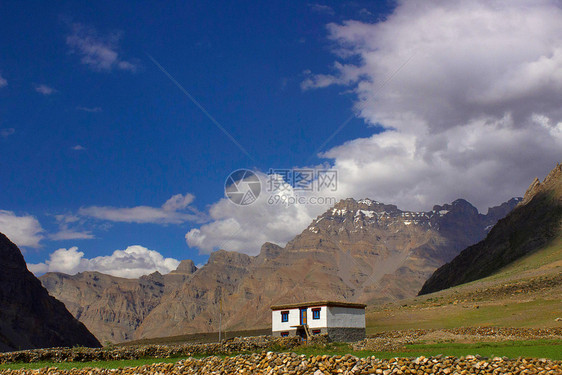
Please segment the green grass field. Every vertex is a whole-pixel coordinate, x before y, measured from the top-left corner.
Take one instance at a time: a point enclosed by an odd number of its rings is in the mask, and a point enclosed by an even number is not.
[[[410,357],[443,355],[446,356],[454,356],[479,355],[485,357],[496,357],[494,356],[513,358],[523,357],[546,358],[558,360],[562,360],[562,340],[533,340],[531,341],[515,341],[493,342],[484,342],[472,344],[452,343],[426,344],[414,344],[406,345],[404,350],[398,351],[387,351],[383,352],[363,351],[350,352],[349,347],[345,344],[337,344],[331,347],[326,348],[314,347],[305,347],[292,351],[298,354],[313,355],[341,355],[350,353],[358,357],[363,357],[374,356],[378,358]]]
[[[377,356],[383,358],[421,356],[419,355],[432,356],[442,354],[448,356],[455,356],[459,357],[471,354],[474,355],[478,354],[484,357],[504,357],[513,358],[522,357],[545,358],[558,360],[562,360],[562,340],[537,340],[535,341],[517,341],[497,343],[497,342],[470,344],[451,343],[431,344],[413,344],[407,346],[407,351],[401,352],[378,353]]]
[[[393,330],[412,329],[420,328],[427,329],[453,328],[463,326],[543,327],[541,328],[562,326],[555,318],[562,318],[562,301],[560,297],[562,290],[560,285],[549,290],[528,291],[519,295],[484,296],[480,298],[470,294],[475,290],[486,290],[526,279],[541,277],[552,277],[562,273],[562,238],[557,238],[543,248],[516,261],[489,277],[428,295],[400,301],[385,307],[379,307],[367,312],[367,334]],[[452,302],[456,300],[462,301],[456,304]],[[461,302],[469,298],[469,302]]]
[[[436,307],[432,308],[416,308],[399,310],[390,314],[376,312],[367,316],[367,334],[371,334],[386,331],[408,329],[433,329],[452,328],[464,326],[493,326],[516,327],[551,327],[556,325],[555,319],[562,314],[562,300],[558,299],[547,300],[540,299],[529,301],[503,301],[499,303],[476,303],[478,309],[471,305],[467,308],[461,304]]]
[[[166,337],[162,337],[147,339],[143,339],[116,344],[114,345],[116,346],[152,345],[150,344],[165,345],[172,345],[188,343],[213,343],[218,341],[218,332],[212,332],[208,333],[199,333]],[[262,329],[249,330],[229,331],[223,332],[222,338],[227,339],[237,337],[247,337],[265,335],[271,335],[271,328],[260,328]]]
[[[48,367],[48,368],[55,367],[60,369],[85,368],[108,368],[106,369],[129,367],[134,367],[156,363],[174,363],[183,358],[148,358],[150,359],[127,360],[105,361],[81,362],[43,362],[23,363],[1,364],[0,369],[38,369]]]
[[[562,360],[562,340],[536,340],[530,341],[485,342],[473,344],[447,343],[433,344],[416,344],[406,345],[404,350],[391,352],[359,351],[353,352],[348,344],[340,343],[334,343],[327,347],[311,346],[305,346],[288,351],[306,355],[344,355],[350,353],[358,357],[365,357],[372,356],[385,359],[397,357],[405,357],[432,356],[438,355],[453,356],[480,355],[484,357],[492,357],[496,356],[513,358],[524,357],[547,358],[557,360]],[[179,361],[182,357],[177,358],[168,358],[160,359],[156,358],[133,360],[85,362],[65,362],[61,363],[49,362],[23,363],[4,364],[0,365],[0,369],[36,369],[48,367],[53,367],[61,369],[84,368],[114,368],[133,367],[157,363],[173,363]]]

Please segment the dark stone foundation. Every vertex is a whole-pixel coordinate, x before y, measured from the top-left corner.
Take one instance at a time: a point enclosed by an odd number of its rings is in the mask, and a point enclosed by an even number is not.
[[[281,337],[281,333],[283,332],[287,332],[289,333],[289,337],[296,336],[297,334],[297,330],[295,329],[290,329],[292,330],[280,331],[276,331],[272,332],[272,336],[275,337]]]
[[[320,335],[327,335],[330,341],[337,342],[352,342],[359,341],[365,339],[366,335],[366,328],[316,328],[313,330],[320,330]],[[282,331],[278,331],[272,332],[272,337],[281,337],[281,332],[288,332],[290,336],[300,336],[306,339],[306,335],[304,334],[304,330],[298,329],[291,329],[293,330]],[[309,328],[312,333],[313,328]]]
[[[327,333],[330,340],[336,342],[352,342],[359,341],[365,339],[366,335],[366,328],[327,328]]]

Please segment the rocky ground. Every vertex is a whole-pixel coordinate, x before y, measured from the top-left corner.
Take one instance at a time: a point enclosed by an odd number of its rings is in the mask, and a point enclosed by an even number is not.
[[[511,359],[497,357],[488,359],[474,356],[457,357],[419,357],[414,359],[396,358],[388,360],[379,359],[374,357],[358,358],[351,355],[339,356],[311,356],[283,353],[265,352],[224,358],[214,356],[201,359],[189,358],[173,364],[154,364],[131,368],[111,369],[88,368],[82,369],[61,370],[54,368],[48,368],[36,370],[0,370],[1,375],[88,375],[109,374],[113,375],[130,374],[243,374],[309,374],[313,375],[332,374],[379,374],[383,375],[398,374],[443,374],[447,375],[490,374],[562,374],[562,361],[553,361],[545,359]]]
[[[488,301],[496,299],[514,297],[521,299],[528,295],[536,295],[545,291],[549,291],[562,286],[562,273],[556,273],[551,275],[543,275],[536,277],[521,280],[509,281],[492,286],[488,285],[480,287],[473,287],[472,290],[468,290],[460,295],[451,294],[441,298],[440,303],[433,303],[434,306],[440,306],[446,304],[471,303],[481,301]]]
[[[406,344],[410,344],[451,342],[474,343],[478,342],[517,341],[543,339],[562,339],[562,327],[541,329],[535,328],[484,327],[460,327],[462,328],[444,329],[423,329],[391,331],[378,333],[370,336],[366,339],[352,345],[354,350],[387,351],[397,351],[404,350]]]

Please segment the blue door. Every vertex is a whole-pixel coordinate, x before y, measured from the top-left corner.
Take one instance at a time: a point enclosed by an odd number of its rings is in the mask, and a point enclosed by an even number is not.
[[[300,325],[306,325],[307,323],[307,308],[300,308]]]

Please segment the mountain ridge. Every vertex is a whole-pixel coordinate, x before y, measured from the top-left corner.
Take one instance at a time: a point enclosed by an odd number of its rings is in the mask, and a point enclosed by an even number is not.
[[[72,276],[60,274],[46,274],[40,278],[51,294],[63,300],[74,314],[102,339],[113,342],[185,333],[217,331],[218,327],[219,303],[223,301],[223,326],[232,329],[267,327],[270,323],[269,305],[315,299],[334,299],[368,303],[380,302],[414,296],[425,281],[437,267],[452,259],[465,247],[484,238],[488,228],[497,221],[506,210],[515,206],[519,200],[513,199],[503,205],[489,209],[487,214],[480,214],[477,209],[465,200],[457,200],[425,212],[403,211],[397,207],[368,199],[357,200],[350,198],[341,201],[318,217],[305,229],[283,247],[266,242],[257,256],[221,250],[212,253],[207,264],[198,269],[183,265],[194,272],[178,276],[176,270],[169,274],[125,281],[105,275],[103,283],[92,283],[92,274],[86,272]],[[121,293],[127,295],[125,299],[117,297]]]

